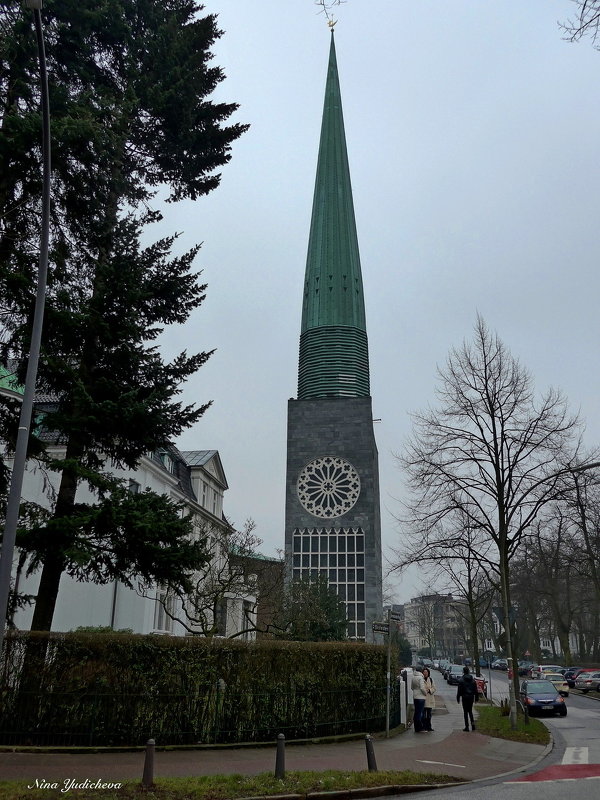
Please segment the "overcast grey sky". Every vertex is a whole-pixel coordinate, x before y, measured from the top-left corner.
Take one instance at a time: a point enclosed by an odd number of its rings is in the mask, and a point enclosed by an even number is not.
[[[450,347],[470,338],[477,311],[531,371],[539,391],[559,386],[587,421],[589,446],[600,442],[598,346],[598,235],[600,216],[600,54],[587,42],[568,44],[557,25],[575,10],[569,0],[351,0],[337,9],[336,45],[363,273],[371,363],[371,387],[380,461],[383,542],[398,545],[397,514],[403,481],[394,458],[410,430],[410,413],[433,402],[437,365],[444,362]],[[217,13],[224,35],[215,49],[215,61],[227,73],[216,97],[241,104],[235,119],[252,125],[234,147],[231,164],[224,170],[221,187],[204,200],[167,207],[161,232],[181,231],[180,248],[204,241],[197,263],[209,287],[206,301],[186,326],[166,335],[166,348],[218,349],[185,390],[185,400],[215,401],[201,421],[178,441],[181,449],[219,449],[229,484],[224,511],[237,526],[252,516],[269,555],[283,546],[287,398],[295,396],[302,289],[330,34],[312,0],[205,0],[206,11]],[[423,588],[414,577],[398,586],[397,599],[404,602]]]

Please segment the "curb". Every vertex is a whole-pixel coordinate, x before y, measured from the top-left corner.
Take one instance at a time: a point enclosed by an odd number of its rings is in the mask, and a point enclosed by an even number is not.
[[[481,783],[485,781],[494,781],[498,779],[525,772],[531,769],[547,756],[551,752],[554,747],[554,739],[552,735],[550,731],[550,742],[546,745],[544,749],[537,757],[527,764],[509,771],[495,775],[470,781],[471,784]]]
[[[454,787],[471,783],[470,781],[458,781],[450,783],[424,784],[411,784],[389,785],[330,791],[302,793],[274,795],[262,795],[242,798],[239,800],[352,800],[352,798],[365,798],[408,793],[412,792]]]
[[[143,745],[104,746],[68,746],[0,745],[0,753],[21,753],[78,755],[144,752],[147,747]],[[155,752],[219,750],[227,750],[276,747],[277,741],[266,741],[264,742],[246,742],[214,744],[207,743],[174,745],[155,745]],[[286,740],[285,745],[333,744],[364,739],[368,732],[357,732],[359,733],[302,739]],[[390,738],[402,734],[405,730],[399,727],[390,730]],[[386,734],[379,732],[371,734],[375,740]]]
[[[600,701],[600,695],[596,695],[596,692],[592,695],[589,694],[576,689],[574,689],[570,690],[575,693],[575,696],[584,697],[596,701]]]
[[[75,755],[143,752],[147,749],[145,745],[102,746],[68,746],[0,745],[0,753],[22,753]],[[363,740],[367,735],[371,735],[374,740],[385,738],[393,738],[404,733],[409,729],[400,725],[390,730],[390,736],[386,737],[384,732],[379,731],[373,733],[361,732],[323,737],[285,740],[286,746],[291,745],[332,744]],[[174,745],[155,745],[155,752],[219,750],[225,751],[239,749],[276,747],[277,741],[266,741],[262,742],[245,742],[214,744],[207,743]]]

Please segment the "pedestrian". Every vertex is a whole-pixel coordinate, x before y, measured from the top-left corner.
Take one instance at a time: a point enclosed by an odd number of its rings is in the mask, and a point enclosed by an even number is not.
[[[435,707],[435,698],[436,688],[429,669],[424,667],[423,672],[423,677],[426,689],[426,694],[423,715],[423,728],[428,732],[433,732],[432,723],[432,711]]]
[[[460,703],[462,698],[462,704],[465,724],[464,731],[469,731],[469,720],[471,724],[471,730],[475,730],[474,720],[472,711],[473,703],[479,700],[479,693],[476,682],[471,673],[468,666],[463,666],[463,676],[459,681],[457,689],[457,702]]]
[[[426,696],[426,687],[423,675],[420,671],[416,670],[413,675],[411,685],[413,696],[414,711],[413,724],[415,733],[424,732],[423,718]]]

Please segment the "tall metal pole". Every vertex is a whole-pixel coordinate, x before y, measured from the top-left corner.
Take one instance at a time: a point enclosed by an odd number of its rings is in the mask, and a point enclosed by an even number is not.
[[[25,384],[14,456],[0,560],[0,656],[3,647],[12,569],[12,565],[22,488],[25,469],[41,341],[44,312],[48,264],[51,178],[50,137],[50,119],[47,74],[44,41],[41,17],[42,0],[24,0],[26,7],[33,9],[39,60],[42,116],[43,129],[42,136],[43,177],[41,226],[37,289]]]
[[[388,636],[387,649],[387,669],[386,678],[387,682],[386,687],[386,737],[389,737],[390,727],[391,692],[391,638],[392,640],[391,631],[391,604],[387,613]]]

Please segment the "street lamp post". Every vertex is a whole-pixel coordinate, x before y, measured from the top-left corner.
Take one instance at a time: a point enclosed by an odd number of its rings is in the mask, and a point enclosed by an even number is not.
[[[11,477],[0,560],[0,656],[3,646],[17,527],[22,487],[24,477],[40,350],[45,301],[48,262],[51,176],[50,141],[50,119],[47,72],[41,14],[43,0],[24,0],[24,5],[33,10],[39,61],[42,117],[42,149],[43,173],[41,230],[38,268],[37,289],[27,368]]]

